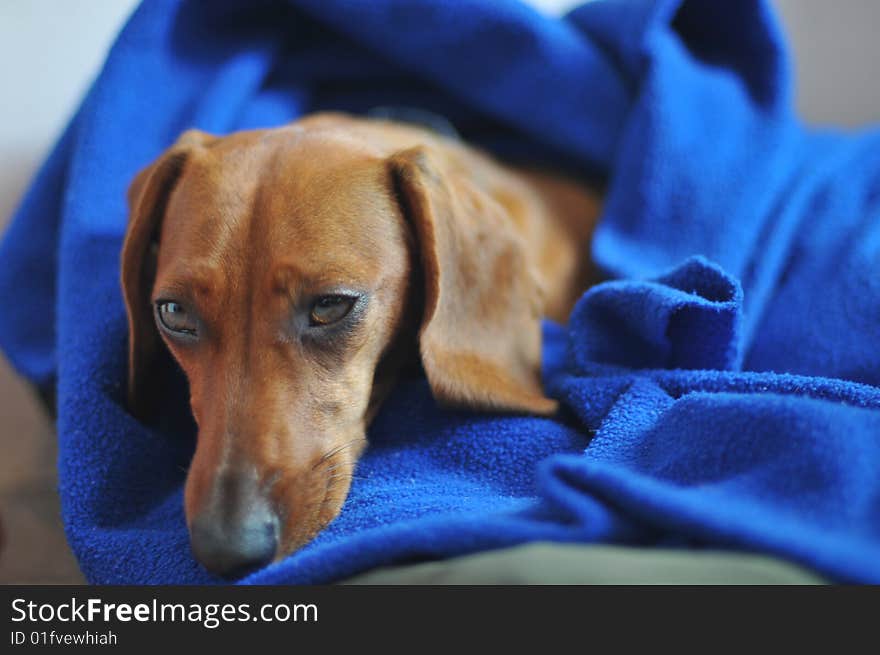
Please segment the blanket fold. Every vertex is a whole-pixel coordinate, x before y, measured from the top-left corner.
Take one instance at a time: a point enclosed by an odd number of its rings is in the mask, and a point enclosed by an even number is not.
[[[656,282],[625,280],[599,285],[584,295],[570,318],[572,332],[581,338],[573,341],[572,362],[588,370],[599,363],[634,368],[736,369],[740,356],[739,324],[741,319],[742,291],[738,281],[701,257],[693,257],[676,269],[658,278]]]
[[[792,113],[790,71],[780,33],[765,1],[718,3],[711,0],[601,0],[554,20],[511,0],[377,0],[365,4],[330,0],[146,0],[131,17],[75,118],[34,181],[0,247],[0,344],[17,370],[42,389],[57,387],[60,487],[67,536],[89,581],[105,583],[194,583],[215,581],[191,558],[182,507],[182,486],[195,435],[184,397],[156,427],[141,425],[125,411],[126,323],[119,282],[119,253],[126,222],[125,190],[133,175],[190,126],[219,133],[280,123],[323,108],[365,113],[378,106],[413,106],[447,117],[464,138],[504,157],[545,163],[605,182],[604,208],[592,255],[609,279],[583,296],[567,327],[544,324],[544,382],[565,408],[553,419],[440,409],[423,379],[396,388],[369,429],[370,444],[341,515],[305,549],[244,579],[250,583],[330,582],[382,565],[443,558],[537,540],[758,551],[788,559],[838,580],[880,583],[880,133],[841,134],[805,128]]]

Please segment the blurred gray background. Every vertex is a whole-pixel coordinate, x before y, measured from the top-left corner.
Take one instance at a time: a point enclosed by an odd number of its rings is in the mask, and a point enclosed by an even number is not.
[[[134,0],[0,0],[0,79],[4,95],[0,107],[0,227],[2,231],[35,170],[73,112],[87,86],[98,71],[115,33],[138,2]],[[0,583],[61,583],[81,581],[76,564],[67,550],[60,524],[55,486],[55,444],[51,424],[42,414],[37,403],[0,354],[0,513],[7,531],[6,550],[0,554]],[[880,0],[770,0],[780,14],[792,51],[796,70],[798,110],[808,122],[852,127],[880,122],[880,90],[875,69],[880,61],[880,41],[876,36],[880,23]],[[567,0],[530,0],[541,10],[554,15],[580,3]]]

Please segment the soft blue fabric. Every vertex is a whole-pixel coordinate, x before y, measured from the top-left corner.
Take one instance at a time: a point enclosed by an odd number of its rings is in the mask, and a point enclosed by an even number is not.
[[[584,294],[567,329],[545,324],[545,382],[565,408],[555,420],[439,410],[423,380],[397,388],[370,429],[371,443],[341,516],[308,547],[245,580],[256,583],[333,581],[378,565],[445,557],[537,539],[742,549],[773,554],[804,564],[836,580],[880,582],[880,133],[838,134],[805,129],[792,115],[789,69],[775,20],[758,0],[597,1],[555,21],[514,2],[482,0],[326,0],[178,2],[149,0],[134,14],[81,108],[27,195],[0,250],[0,344],[19,371],[44,389],[57,384],[61,490],[67,534],[89,580],[100,582],[209,582],[191,556],[182,511],[182,486],[194,436],[183,394],[160,428],[145,428],[123,409],[127,329],[118,281],[119,250],[126,222],[125,189],[133,174],[190,126],[216,132],[282,123],[311,110],[330,108],[364,112],[377,105],[415,105],[449,117],[465,138],[507,157],[522,156],[605,177],[606,204],[592,254],[611,280]]]

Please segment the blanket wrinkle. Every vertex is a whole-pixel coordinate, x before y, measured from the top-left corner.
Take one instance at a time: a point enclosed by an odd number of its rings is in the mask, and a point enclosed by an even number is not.
[[[740,358],[739,324],[741,317],[742,291],[739,282],[702,257],[692,257],[680,266],[652,281],[620,280],[597,285],[584,294],[573,311],[570,320],[573,347],[572,362],[582,368],[597,364],[635,368],[680,368],[737,370]]]
[[[880,214],[880,131],[822,132],[800,124],[791,105],[791,70],[777,22],[767,1],[639,0],[591,2],[556,20],[512,0],[378,0],[356,4],[345,0],[144,0],[121,33],[80,109],[33,182],[0,246],[0,345],[18,372],[44,391],[57,391],[60,493],[67,536],[88,580],[98,583],[213,583],[190,554],[181,493],[195,433],[182,377],[175,378],[155,425],[140,424],[125,410],[126,320],[118,279],[128,181],[186,128],[220,132],[284,123],[309,112],[330,109],[366,114],[376,106],[411,106],[447,117],[464,139],[503,157],[548,163],[604,180],[605,199],[591,254],[607,279],[581,297],[568,326],[544,322],[543,380],[548,393],[563,403],[556,417],[514,416],[441,408],[423,378],[397,385],[368,431],[369,444],[341,515],[304,548],[240,581],[263,584],[332,582],[381,565],[444,558],[536,540],[746,550],[791,560],[841,582],[880,582]]]

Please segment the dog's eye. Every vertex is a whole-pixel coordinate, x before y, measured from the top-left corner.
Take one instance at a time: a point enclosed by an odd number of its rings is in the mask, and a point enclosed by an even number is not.
[[[346,316],[351,310],[356,300],[354,297],[341,295],[327,295],[319,297],[313,304],[309,316],[311,326],[325,326],[337,322]]]
[[[157,303],[157,311],[159,319],[164,328],[172,332],[189,335],[196,335],[196,322],[194,318],[181,304],[171,301],[161,301]]]

